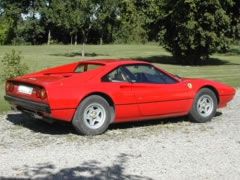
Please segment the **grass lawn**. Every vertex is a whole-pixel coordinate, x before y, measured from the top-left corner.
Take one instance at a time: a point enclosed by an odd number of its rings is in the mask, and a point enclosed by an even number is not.
[[[86,45],[86,59],[103,58],[129,58],[147,60],[154,62],[158,66],[180,76],[191,77],[195,77],[206,78],[223,82],[231,85],[236,87],[240,87],[240,47],[236,46],[233,46],[230,53],[224,54],[217,54],[213,55],[209,65],[195,66],[197,67],[176,65],[171,55],[167,52],[161,47],[152,43],[147,45],[101,45],[103,46],[95,45]],[[6,52],[10,52],[12,48],[16,50],[22,52],[22,56],[24,57],[23,61],[30,67],[30,71],[36,71],[45,68],[81,60],[81,46],[61,45],[53,45],[49,46],[43,45],[45,46],[0,46],[0,60]],[[4,86],[5,85],[1,84],[0,93],[0,112],[10,109],[8,105],[3,99],[4,93]],[[0,63],[0,71],[2,70],[2,66]]]

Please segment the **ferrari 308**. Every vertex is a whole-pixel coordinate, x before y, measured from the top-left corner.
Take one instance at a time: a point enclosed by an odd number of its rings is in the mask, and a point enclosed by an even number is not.
[[[103,133],[111,123],[115,123],[183,116],[188,116],[191,121],[201,123],[209,121],[214,117],[217,108],[225,107],[235,94],[235,89],[222,83],[204,79],[178,77],[147,62],[131,60],[87,60],[73,63],[48,69],[7,80],[6,85],[6,92],[5,99],[10,103],[13,108],[31,115],[36,118],[60,120],[72,123],[75,128],[80,134],[87,135],[95,135]]]

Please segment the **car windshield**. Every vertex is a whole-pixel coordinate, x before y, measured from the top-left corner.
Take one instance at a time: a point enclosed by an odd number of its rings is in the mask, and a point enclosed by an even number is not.
[[[164,73],[158,70],[154,67],[150,65],[128,65],[124,67],[123,66],[123,71],[127,74],[129,79],[133,82],[140,83],[153,83],[168,84],[172,84],[177,82],[176,80]]]
[[[103,64],[91,64],[93,63],[89,64],[91,63],[87,64],[85,63],[83,64],[79,64],[75,70],[75,71],[73,72],[80,73],[88,71],[94,70],[98,68],[103,66]]]
[[[168,75],[161,71],[157,69],[153,66],[144,64],[137,64],[133,65],[125,65],[117,68],[103,77],[102,80],[104,82],[125,82],[140,83],[144,83],[163,84],[172,84],[177,83],[177,80]]]

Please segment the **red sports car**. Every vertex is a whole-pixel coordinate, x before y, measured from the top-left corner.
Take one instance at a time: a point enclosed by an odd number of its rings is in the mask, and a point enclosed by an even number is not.
[[[211,120],[215,114],[217,108],[224,107],[234,97],[235,89],[227,85],[217,82],[203,79],[181,78],[171,74],[147,62],[128,60],[92,60],[78,62],[53,68],[11,79],[6,82],[6,94],[5,99],[11,104],[14,109],[29,113],[35,117],[46,119],[54,119],[71,122],[75,128],[80,134],[87,135],[95,135],[103,133],[111,123],[134,121],[189,115],[190,120],[201,123]]]

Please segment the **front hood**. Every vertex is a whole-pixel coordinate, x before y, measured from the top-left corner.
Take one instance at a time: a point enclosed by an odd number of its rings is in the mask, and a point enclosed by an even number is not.
[[[232,87],[228,85],[221,82],[214,81],[212,80],[196,78],[182,78],[182,82],[183,81],[187,83],[191,83],[192,84],[192,88],[196,90],[197,91],[202,88],[205,87],[211,87],[215,89],[219,94],[220,95],[234,95],[236,92],[235,88]]]

